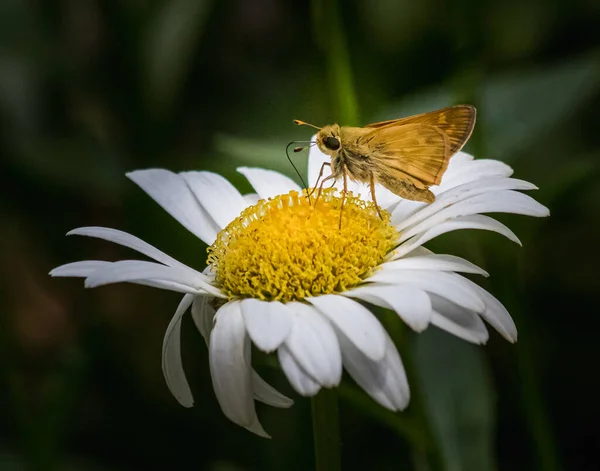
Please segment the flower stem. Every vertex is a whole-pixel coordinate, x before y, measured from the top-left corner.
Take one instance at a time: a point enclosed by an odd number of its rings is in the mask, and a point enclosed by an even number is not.
[[[324,54],[327,65],[330,91],[337,121],[346,126],[359,125],[359,112],[350,60],[350,55],[342,24],[342,13],[339,7],[339,0],[312,0],[312,11],[313,27],[316,41]]]
[[[340,442],[339,417],[337,391],[334,389],[324,389],[311,399],[313,426],[314,442],[316,466],[316,471],[341,471],[341,465]]]

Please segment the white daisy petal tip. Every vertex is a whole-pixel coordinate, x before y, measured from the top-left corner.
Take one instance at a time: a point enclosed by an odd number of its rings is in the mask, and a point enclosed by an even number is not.
[[[353,344],[369,358],[375,361],[380,360],[385,355],[385,332],[382,326],[374,315],[365,307],[353,300],[347,297],[336,295],[324,295],[307,298],[307,301],[314,305],[320,312],[332,322],[336,329],[344,333]]]
[[[269,199],[281,194],[286,194],[293,190],[300,193],[302,191],[301,187],[290,178],[276,171],[254,167],[243,167],[236,168],[238,172],[245,176],[256,192],[260,199]]]
[[[193,406],[194,402],[192,394],[184,372],[182,363],[180,341],[182,316],[192,304],[194,299],[193,295],[188,294],[184,296],[167,328],[163,341],[162,362],[162,367],[165,380],[169,389],[173,395],[182,406],[189,408]]]
[[[247,331],[254,344],[261,350],[267,353],[273,352],[282,344],[289,334],[292,326],[293,318],[293,312],[282,303],[275,301],[262,301],[257,299],[249,298],[241,301],[241,309],[244,319]]]
[[[264,429],[258,419],[256,418],[252,424],[248,426],[244,426],[244,428],[253,433],[263,438],[270,439],[272,438]]]
[[[301,386],[294,388],[303,395],[312,395],[321,387],[333,387],[339,384],[342,374],[342,359],[338,339],[336,333],[326,317],[321,315],[315,307],[301,302],[292,302],[286,305],[294,312],[293,323],[290,334],[278,351],[281,361],[285,371],[284,361],[288,363],[288,378],[293,377],[292,384]],[[283,352],[284,358],[280,357]]]

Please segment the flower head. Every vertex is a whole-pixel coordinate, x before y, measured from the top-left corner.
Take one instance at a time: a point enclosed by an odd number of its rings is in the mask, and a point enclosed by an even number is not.
[[[531,190],[537,187],[525,181],[510,178],[513,169],[498,161],[477,160],[462,152],[453,157],[440,186],[432,188],[437,200],[431,204],[403,200],[382,188],[376,188],[377,200],[384,209],[381,217],[364,186],[353,182],[345,198],[335,188],[324,190],[318,199],[302,191],[292,180],[274,171],[252,168],[240,168],[257,193],[243,196],[224,178],[211,172],[186,172],[178,174],[159,169],[135,171],[127,175],[184,226],[210,246],[206,269],[200,273],[128,233],[94,226],[69,232],[108,240],[133,249],[155,261],[87,261],[71,263],[54,269],[50,275],[84,277],[86,288],[119,282],[132,282],[185,293],[167,329],[163,345],[163,371],[170,390],[181,404],[188,407],[194,403],[181,363],[180,346],[181,317],[189,310],[209,348],[210,368],[214,390],[224,413],[234,422],[262,436],[267,436],[256,416],[254,399],[278,407],[289,407],[293,402],[266,383],[251,367],[251,343],[264,352],[276,352],[283,370],[295,390],[306,397],[339,384],[343,367],[374,400],[393,411],[405,408],[409,400],[409,389],[401,359],[391,339],[368,306],[373,305],[392,310],[413,330],[420,332],[432,324],[470,342],[483,344],[489,336],[482,318],[510,342],[516,341],[517,329],[505,308],[491,294],[458,273],[487,274],[484,270],[457,256],[430,253],[422,244],[443,233],[460,229],[481,229],[497,232],[518,243],[516,235],[507,227],[482,213],[505,212],[547,217],[549,210],[518,190]],[[309,158],[309,182],[314,185],[322,162],[327,158],[314,147]]]

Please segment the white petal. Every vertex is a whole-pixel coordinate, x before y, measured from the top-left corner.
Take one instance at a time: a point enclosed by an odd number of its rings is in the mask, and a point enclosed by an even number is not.
[[[255,415],[253,422],[249,426],[245,426],[246,429],[264,438],[271,438],[271,437],[264,429],[260,423],[257,416]]]
[[[207,212],[199,203],[189,188],[182,176],[163,169],[149,169],[131,172],[126,175],[139,186],[166,211],[191,232],[209,245],[213,243],[220,228]]]
[[[247,205],[239,191],[226,179],[218,174],[206,171],[190,171],[179,173],[185,180],[197,199],[210,215],[220,228],[224,228],[239,215],[245,209]]]
[[[504,163],[499,161],[487,159],[479,159],[468,162],[459,163],[459,165],[452,165],[456,156],[451,159],[450,164],[439,187],[439,193],[453,187],[466,183],[490,177],[510,177],[513,173],[513,169]]]
[[[256,299],[245,299],[241,301],[241,308],[247,330],[250,337],[259,349],[266,352],[271,352],[277,349],[289,334],[292,326],[293,318],[293,312],[283,304],[279,302],[269,302]]]
[[[236,170],[245,176],[256,191],[261,199],[268,199],[282,194],[286,194],[293,190],[301,192],[302,190],[295,182],[288,177],[274,171],[258,168],[241,167]]]
[[[488,336],[487,328],[484,334],[472,328],[467,328],[444,316],[434,311],[431,320],[431,324],[457,337],[474,344],[486,344]],[[468,320],[475,324],[478,317],[473,313],[469,313],[473,315]],[[485,326],[479,318],[479,326],[483,326],[485,330]]]
[[[194,296],[190,294],[186,294],[181,301],[175,313],[168,326],[163,340],[162,357],[162,369],[168,388],[181,405],[185,407],[193,407],[193,398],[183,369],[180,346],[181,322],[183,314],[185,313],[192,303]]]
[[[192,318],[197,328],[208,346],[208,343],[214,323],[215,310],[212,304],[213,297],[205,296],[197,296],[194,300],[191,311]]]
[[[536,217],[546,217],[550,214],[548,209],[531,197],[525,194],[510,190],[511,191],[496,191],[478,195],[459,202],[446,208],[435,215],[436,219],[441,221],[459,216],[467,216],[480,213],[490,213],[499,212],[526,215]]]
[[[418,288],[409,286],[381,285],[370,283],[348,291],[341,294],[351,297],[357,298],[378,306],[395,311],[404,321],[408,325],[414,330],[418,332],[422,331],[428,326],[431,315],[432,308],[430,299],[426,292]]]
[[[333,324],[349,338],[351,342],[368,357],[375,361],[380,360],[383,356],[385,352],[385,331],[377,319],[368,309],[356,302],[346,297],[335,295],[314,296],[306,299],[317,308],[320,312],[331,320]]]
[[[463,216],[441,223],[401,244],[393,253],[392,260],[397,259],[411,252],[430,240],[442,234],[456,230],[473,229],[485,230],[495,232],[505,236],[510,240],[520,245],[522,245],[517,236],[505,225],[490,217],[483,215],[473,215],[469,216]]]
[[[282,368],[292,387],[300,394],[304,396],[313,396],[320,390],[321,386],[302,369],[296,360],[288,347],[284,343],[277,351],[279,360]]]
[[[465,309],[441,297],[432,294],[431,296],[434,312],[432,316],[431,323],[442,329],[467,341],[478,344],[482,344],[487,342],[489,335],[485,325],[477,314],[471,311]]]
[[[412,215],[416,213],[427,205],[427,203],[420,202],[407,200],[401,200],[393,209],[391,212],[391,224],[395,226],[403,226],[403,222],[407,219]]]
[[[336,334],[326,319],[313,307],[299,302],[294,302],[286,304],[294,313],[292,328],[288,337],[284,343],[294,357],[299,366],[315,381],[321,385],[327,387],[337,386],[341,378],[342,368],[341,354]]]
[[[215,311],[211,302],[214,298],[207,296],[199,296],[195,298],[191,311],[193,319],[196,325],[208,346],[210,335],[214,325],[214,319]],[[292,405],[293,401],[282,394],[260,377],[256,371],[252,370],[252,382],[254,394],[254,399],[275,407],[286,408]]]
[[[270,385],[253,370],[252,375],[252,380],[255,399],[271,406],[281,408],[290,408],[293,404],[294,401],[282,394]]]
[[[521,206],[525,200],[534,202],[532,206],[544,207],[530,197],[522,194],[506,190],[530,190],[538,188],[531,183],[520,180],[494,177],[496,178],[487,178],[467,183],[451,188],[437,196],[435,201],[399,224],[396,229],[405,232],[409,228],[423,222],[430,225],[432,221],[442,222],[450,217],[440,218],[439,214],[451,208],[456,208],[461,201],[469,206],[481,201],[487,201],[496,202],[496,206],[509,207],[510,209],[474,210],[466,214],[455,214],[458,215],[468,215],[483,212],[515,212],[511,209]],[[519,197],[511,197],[511,194],[517,194]],[[420,232],[426,228],[416,230]],[[499,206],[500,201],[505,203]],[[491,197],[485,195],[494,195]]]
[[[176,282],[165,280],[157,279],[152,280],[130,280],[124,282],[140,285],[152,287],[185,294],[204,295],[208,294],[205,291],[186,285]]]
[[[431,294],[431,300],[433,309],[435,314],[432,317],[432,324],[442,328],[450,326],[452,330],[445,329],[468,341],[478,343],[485,343],[490,335],[478,314],[455,304],[450,301],[435,294]],[[446,322],[439,320],[438,315],[443,317]],[[433,317],[437,317],[435,323]]]
[[[452,157],[450,161],[449,168],[456,165],[460,163],[460,164],[472,161],[474,160],[474,156],[463,151],[459,151],[453,156]]]
[[[408,257],[384,263],[379,267],[383,270],[402,270],[406,269],[413,270],[429,270],[452,271],[479,274],[488,277],[488,273],[484,270],[464,259],[453,255],[435,254],[430,255]]]
[[[233,301],[221,307],[216,313],[214,330],[212,330],[209,345],[209,361],[213,387],[218,401],[225,415],[234,422],[245,427],[250,427],[255,423],[256,417],[252,389],[250,358],[250,343],[247,337],[239,302]]]
[[[190,268],[156,248],[133,235],[119,230],[102,227],[82,227],[70,231],[66,235],[77,235],[97,238],[109,241],[132,249],[168,266]]]
[[[112,264],[112,262],[89,260],[91,261],[82,261],[69,263],[55,268],[50,271],[49,275],[55,277],[87,277],[96,271]]]
[[[439,186],[433,186],[429,189],[437,196],[454,187],[485,178],[492,177],[509,177],[513,172],[509,166],[499,161],[492,160],[480,159],[474,161],[472,156],[463,152],[459,152],[453,156]],[[391,222],[395,225],[400,225],[404,221],[428,205],[425,203],[406,200],[402,200],[401,203],[393,208]],[[401,227],[408,227],[408,225]]]
[[[486,308],[480,315],[506,339],[513,343],[517,341],[517,329],[512,318],[506,309],[494,296],[478,285],[470,280],[463,278],[467,284],[473,287],[479,294],[485,302]]]
[[[251,193],[243,196],[246,207],[253,206],[258,203],[260,199],[259,195],[255,193]]]
[[[344,366],[357,383],[375,400],[383,406],[394,411],[401,410],[407,406],[410,398],[410,393],[405,371],[401,360],[396,348],[386,332],[385,337],[385,354],[383,358],[376,362],[368,358],[360,351],[354,345],[346,336],[340,333],[340,343],[342,351]]]
[[[113,283],[131,281],[152,280],[169,281],[188,286],[199,294],[208,293],[214,296],[223,297],[219,290],[211,285],[207,280],[207,276],[189,269],[184,269],[177,267],[169,267],[151,262],[132,260],[113,262],[112,264],[96,271],[89,276],[85,281],[85,287],[92,288]]]
[[[458,305],[476,312],[483,312],[485,309],[485,305],[478,292],[461,277],[450,273],[436,271],[422,270],[401,270],[393,271],[378,271],[366,281],[393,284],[405,284],[411,286],[415,286],[428,292],[437,294],[449,300]]]

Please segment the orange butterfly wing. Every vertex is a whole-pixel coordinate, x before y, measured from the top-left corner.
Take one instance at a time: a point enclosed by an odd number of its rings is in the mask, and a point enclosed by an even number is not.
[[[416,187],[421,188],[439,184],[448,164],[451,154],[451,146],[449,137],[437,127],[420,124],[404,124],[400,126],[387,126],[373,131],[363,137],[371,151],[368,157],[374,167],[374,174],[381,181],[385,175],[402,180],[409,176]]]
[[[476,119],[476,108],[470,105],[458,105],[435,111],[398,119],[375,123],[365,126],[365,128],[379,129],[402,126],[410,124],[419,124],[437,127],[447,135],[450,141],[450,154],[452,155],[461,150],[472,134]]]

